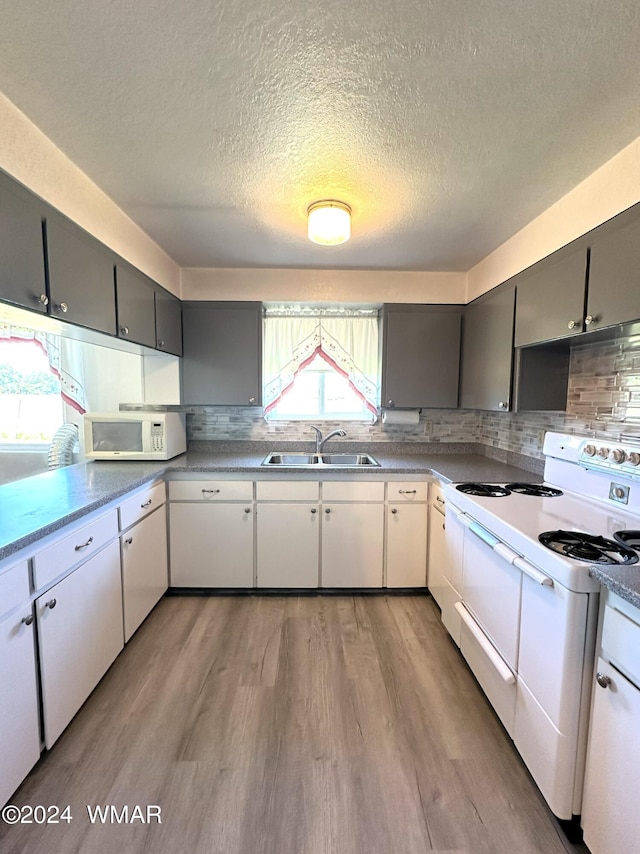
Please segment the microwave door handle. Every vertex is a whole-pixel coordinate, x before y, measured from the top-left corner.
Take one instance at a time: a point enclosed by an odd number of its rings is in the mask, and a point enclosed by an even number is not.
[[[517,557],[513,564],[525,574],[537,583],[543,586],[552,587],[554,586],[554,582],[552,578],[546,575],[539,570],[523,558]]]

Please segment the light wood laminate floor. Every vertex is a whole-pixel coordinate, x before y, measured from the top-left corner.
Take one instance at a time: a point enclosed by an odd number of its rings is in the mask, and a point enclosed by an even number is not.
[[[0,827],[1,854],[66,854],[70,852],[182,854],[421,854],[425,852],[483,854],[563,854],[587,850],[567,843],[460,655],[440,625],[438,610],[428,596],[235,597],[165,598],[140,629],[56,745],[44,756],[12,800],[16,804],[71,806],[71,824]],[[162,824],[90,824],[86,805],[160,805]]]

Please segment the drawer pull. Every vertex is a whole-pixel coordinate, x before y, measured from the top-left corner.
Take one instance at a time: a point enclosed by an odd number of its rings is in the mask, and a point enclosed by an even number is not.
[[[443,500],[440,496],[436,496],[436,502],[442,505],[446,504],[445,503],[444,498]]]
[[[131,545],[133,541],[133,537],[129,537],[124,540],[124,541],[126,545]]]
[[[84,549],[91,545],[93,542],[93,536],[91,536],[85,543],[79,544],[74,547],[76,552]]]
[[[204,494],[216,494],[220,493],[220,489],[206,489],[204,488],[200,491]]]
[[[57,603],[57,599],[53,598],[52,599],[45,603],[45,608],[48,608],[52,610],[56,607]]]
[[[148,501],[140,505],[141,509],[143,509],[146,507],[150,506],[152,503],[152,499],[149,499]]]
[[[410,490],[406,490],[400,489],[399,492],[399,494],[416,494],[417,492],[417,490],[416,489]]]
[[[33,615],[31,614],[27,616],[22,618],[21,623],[27,626],[31,626],[33,622]]]
[[[497,652],[461,602],[456,602],[454,606],[462,621],[469,630],[503,681],[507,684],[512,684],[516,681],[514,675]]]

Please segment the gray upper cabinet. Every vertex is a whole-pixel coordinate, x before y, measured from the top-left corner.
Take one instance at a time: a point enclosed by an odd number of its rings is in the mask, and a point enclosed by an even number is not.
[[[43,206],[38,199],[7,176],[0,174],[0,299],[26,308],[42,312],[47,312],[47,303],[42,228]]]
[[[591,245],[586,327],[590,332],[617,324],[640,319],[640,225],[637,209],[621,215],[598,231]]]
[[[456,408],[458,403],[459,361],[462,306],[437,306],[398,304],[388,304],[383,307],[382,394],[382,407],[414,408],[418,407],[441,408]]]
[[[116,315],[114,273],[115,256],[113,252],[72,222],[56,212],[51,212],[46,219],[46,239],[49,287],[49,314],[63,320],[112,335],[116,335]]]
[[[156,286],[155,293],[156,348],[164,352],[179,356],[183,354],[182,333],[182,314],[181,301],[175,296],[159,286]]]
[[[115,268],[116,295],[117,305],[117,334],[120,338],[151,347],[156,347],[155,320],[155,293],[156,285],[150,278],[125,262],[117,261]]]
[[[510,408],[511,398],[513,342],[515,299],[515,285],[508,285],[499,288],[469,304],[465,309],[463,322],[460,406],[466,409],[472,409],[506,411]]]
[[[587,250],[584,244],[563,249],[544,259],[516,278],[517,286],[515,336],[515,347],[554,340],[578,334],[584,330],[587,259]]]
[[[182,304],[183,325],[182,402],[188,405],[261,405],[262,401],[262,304],[257,302],[227,302],[187,301]]]

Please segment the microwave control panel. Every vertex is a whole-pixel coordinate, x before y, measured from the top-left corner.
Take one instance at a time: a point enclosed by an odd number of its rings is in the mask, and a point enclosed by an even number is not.
[[[164,431],[162,423],[154,422],[151,425],[151,443],[153,452],[162,451],[164,450]]]

